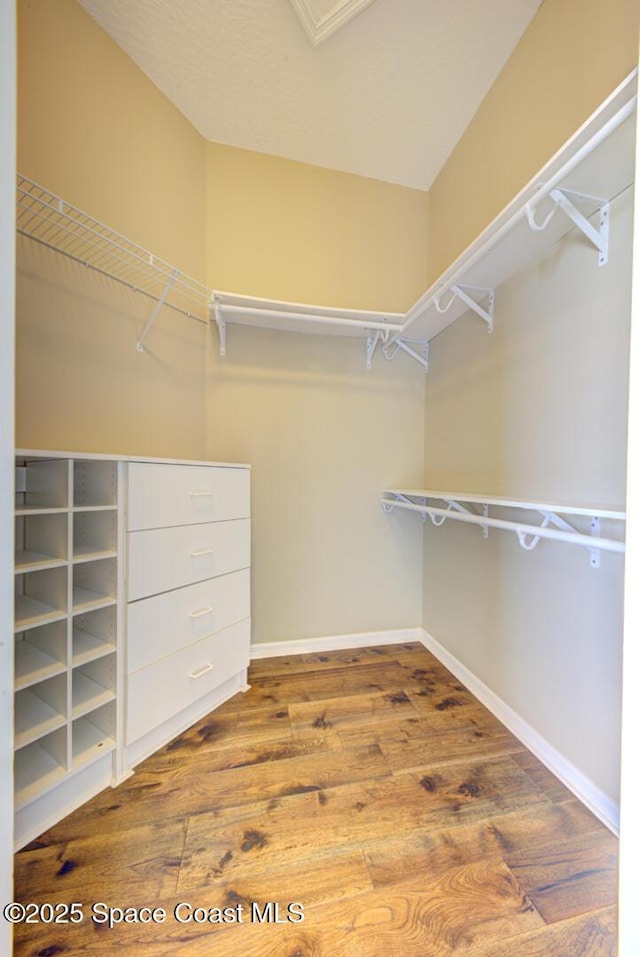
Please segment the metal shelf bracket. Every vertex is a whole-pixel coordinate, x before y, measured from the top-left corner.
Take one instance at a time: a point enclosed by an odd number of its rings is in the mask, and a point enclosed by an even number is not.
[[[446,313],[456,299],[460,300],[487,324],[487,330],[490,334],[493,330],[495,293],[493,289],[459,284],[450,286],[451,297],[445,306],[441,305],[441,296],[434,297],[434,304],[437,311],[442,314]],[[487,307],[483,307],[478,299],[471,296],[471,292],[481,294],[479,298],[487,297]]]
[[[535,219],[535,212],[530,203],[525,207],[528,224],[533,231],[542,231],[546,228],[558,209],[562,210],[582,232],[598,251],[598,265],[603,267],[608,261],[610,205],[608,201],[589,195],[561,188],[555,188],[550,191],[548,195],[555,205],[540,224]],[[599,215],[599,225],[596,229],[589,220],[577,207],[573,199],[597,204]]]
[[[383,350],[383,354],[387,360],[393,360],[399,351],[403,351],[410,356],[421,365],[422,365],[426,374],[429,370],[429,342],[414,340],[395,339],[391,345],[391,352],[387,346]],[[423,350],[421,355],[414,346],[418,347]]]
[[[212,305],[214,317],[217,326],[219,338],[219,354],[222,358],[226,356],[226,321],[222,315],[220,299],[215,295],[212,300]]]
[[[152,313],[148,320],[138,341],[136,347],[139,352],[144,352],[144,341],[147,335],[154,323],[160,311],[166,302],[169,295],[179,275],[179,271],[174,269],[167,283],[161,296],[156,303]],[[154,265],[151,261],[149,265]]]
[[[372,359],[377,345],[381,338],[382,333],[378,330],[369,334],[366,340],[365,348],[366,366],[367,370],[370,370],[372,366]]]

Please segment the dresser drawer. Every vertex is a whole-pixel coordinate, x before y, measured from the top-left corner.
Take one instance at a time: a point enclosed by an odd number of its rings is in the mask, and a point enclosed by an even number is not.
[[[130,531],[250,517],[250,469],[244,468],[198,465],[179,465],[135,462],[128,465],[128,488],[127,527]]]
[[[127,606],[127,673],[134,672],[230,625],[250,616],[250,570],[244,569],[132,603]]]
[[[178,713],[247,667],[249,658],[250,620],[246,619],[148,666],[130,675],[127,681],[127,696],[126,743],[130,744]]]
[[[238,570],[250,566],[250,521],[245,519],[230,521],[131,532],[128,537],[127,594],[128,600],[132,601]]]

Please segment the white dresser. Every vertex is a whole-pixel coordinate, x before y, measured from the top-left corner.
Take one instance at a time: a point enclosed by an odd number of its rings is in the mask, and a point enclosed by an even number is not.
[[[125,736],[125,764],[129,769],[211,709],[246,685],[250,636],[250,474],[249,467],[131,461],[126,469],[127,582]]]
[[[15,845],[19,848],[102,789],[120,783],[142,759],[246,686],[250,638],[250,468],[245,465],[177,461],[94,454],[24,450],[16,453],[15,564]]]

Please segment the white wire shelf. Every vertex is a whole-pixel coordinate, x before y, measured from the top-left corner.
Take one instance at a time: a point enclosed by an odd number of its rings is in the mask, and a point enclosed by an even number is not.
[[[155,301],[156,305],[138,341],[140,351],[161,307],[167,306],[189,317],[207,321],[212,317],[217,321],[223,356],[226,342],[226,323],[248,324],[277,330],[362,337],[369,339],[373,335],[386,342],[390,334],[402,331],[403,314],[385,313],[265,299],[212,290],[25,176],[19,175],[17,183],[17,232]]]
[[[157,301],[161,301],[170,283],[171,287],[163,300],[163,304],[188,316],[204,321],[208,320],[209,291],[203,284],[183,273],[153,254],[25,176],[18,175],[17,184],[17,232],[89,268]]]
[[[608,257],[609,202],[634,183],[634,144],[637,71],[632,72],[504,210],[406,313],[386,313],[266,299],[212,290],[24,176],[17,177],[17,232],[151,298],[156,304],[137,343],[139,351],[160,310],[165,306],[204,321],[213,318],[218,328],[221,356],[226,354],[227,324],[245,324],[273,330],[364,338],[366,364],[369,369],[378,346],[389,361],[402,350],[428,370],[430,341],[465,313],[474,312],[492,332],[496,288],[571,231],[595,247],[598,265],[605,265]]]
[[[592,567],[597,568],[600,564],[600,550],[624,554],[625,544],[622,539],[601,537],[601,520],[624,522],[627,514],[620,510],[598,505],[576,506],[565,504],[536,502],[517,498],[495,497],[463,492],[421,489],[385,489],[380,503],[384,512],[390,513],[397,508],[419,513],[425,522],[428,517],[434,526],[439,527],[449,519],[481,527],[486,539],[490,528],[513,532],[523,550],[532,551],[543,538],[578,545],[588,550]],[[563,516],[589,520],[589,533],[579,530]],[[520,511],[536,514],[540,520],[539,524],[519,516]],[[511,517],[515,509],[517,517]]]

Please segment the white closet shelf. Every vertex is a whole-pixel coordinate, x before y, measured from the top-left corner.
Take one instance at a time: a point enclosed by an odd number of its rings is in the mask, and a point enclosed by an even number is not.
[[[115,548],[104,548],[94,545],[86,545],[74,544],[73,551],[73,560],[74,564],[91,562],[108,558],[116,557],[117,552]]]
[[[36,684],[45,679],[66,672],[66,663],[43,651],[26,640],[22,640],[16,643],[15,652],[15,689],[20,690],[32,685]]]
[[[428,342],[469,310],[475,311],[491,331],[493,320],[493,298],[495,290],[527,263],[534,261],[571,231],[584,233],[579,240],[595,244],[594,264],[605,265],[607,260],[609,202],[632,185],[634,180],[635,126],[632,117],[636,107],[637,71],[633,71],[494,220],[407,312],[401,334],[392,338],[385,348],[386,358],[393,358],[395,344],[409,333],[416,340]],[[595,229],[589,219],[599,211],[601,221]]]
[[[100,729],[87,718],[83,717],[74,721],[73,748],[73,766],[74,770],[101,756],[114,750],[117,745],[112,735]]]
[[[600,567],[600,551],[625,553],[624,540],[600,537],[600,523],[603,519],[618,523],[626,520],[626,512],[606,506],[594,505],[573,506],[563,503],[546,503],[516,498],[495,497],[463,492],[423,489],[385,489],[380,504],[386,513],[398,508],[420,513],[424,522],[428,516],[434,526],[441,526],[447,519],[480,526],[486,538],[490,527],[514,532],[522,549],[532,551],[542,538],[578,545],[589,550],[592,567]],[[540,520],[540,524],[518,518],[490,515],[490,508],[501,510],[517,510],[536,513]],[[590,533],[582,532],[562,516],[571,516],[589,520]]]
[[[65,767],[38,742],[16,752],[14,763],[15,789],[15,806],[20,809],[50,789],[63,780],[67,772]]]
[[[33,571],[42,570],[46,568],[64,566],[67,562],[66,558],[61,558],[27,550],[15,552],[14,569],[16,574]]]
[[[114,643],[106,639],[103,639],[93,635],[80,628],[73,628],[73,649],[72,664],[75,669],[78,666],[103,657],[116,651],[116,647]]]
[[[61,727],[67,723],[64,715],[29,689],[21,690],[16,699],[15,722],[15,749],[17,750]]]
[[[74,616],[88,611],[112,605],[116,603],[116,598],[113,596],[104,595],[82,587],[74,585],[73,590],[73,614]]]
[[[15,631],[20,632],[37,625],[53,622],[65,618],[67,614],[66,609],[58,608],[47,603],[27,596],[18,596],[15,601]]]
[[[116,699],[115,691],[104,687],[87,675],[74,671],[73,678],[73,703],[72,716],[74,720],[83,716],[95,710],[102,705]]]
[[[450,324],[471,310],[492,330],[495,289],[571,231],[595,247],[594,257],[601,266],[608,261],[609,202],[634,183],[634,124],[631,117],[636,105],[637,71],[632,72],[498,216],[406,313],[384,313],[266,299],[212,290],[24,176],[17,177],[17,232],[151,298],[156,304],[138,340],[139,351],[163,305],[204,321],[210,316],[218,327],[221,356],[226,353],[226,328],[228,323],[252,325],[268,329],[365,338],[365,360],[369,369],[378,344],[387,360],[404,351],[428,369],[428,343]]]

